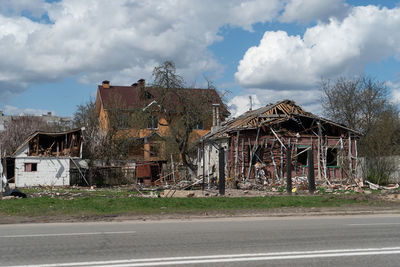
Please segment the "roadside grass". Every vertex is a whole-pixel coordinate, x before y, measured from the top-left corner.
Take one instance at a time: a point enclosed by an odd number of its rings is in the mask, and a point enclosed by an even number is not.
[[[65,199],[46,197],[21,199],[5,200],[0,201],[0,216],[60,216],[64,215],[73,216],[116,215],[142,215],[172,214],[176,213],[183,214],[191,214],[220,211],[225,213],[237,210],[263,210],[290,207],[308,208],[313,207],[340,207],[356,205],[366,205],[379,204],[360,198],[351,198],[339,195],[335,196],[316,195],[314,196],[282,196],[248,197],[228,198],[224,197],[204,198],[147,198],[127,197],[111,198],[99,196],[83,197],[71,199]]]

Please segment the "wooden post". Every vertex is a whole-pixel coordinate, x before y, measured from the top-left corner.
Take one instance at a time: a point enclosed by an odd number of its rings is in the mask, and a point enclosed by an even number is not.
[[[287,173],[287,184],[286,189],[288,194],[291,194],[292,192],[292,183],[291,174],[292,170],[291,163],[291,145],[289,144],[286,151],[286,155]]]
[[[354,178],[352,176],[353,176],[352,161],[352,148],[351,135],[349,131],[348,136],[349,134],[348,141],[348,150],[349,166],[349,173],[350,177],[348,177],[348,179],[351,178],[350,179]]]
[[[224,173],[225,165],[225,157],[224,148],[220,147],[222,148],[219,148],[219,193],[220,195],[224,195],[225,193],[225,171]]]
[[[171,158],[171,163],[172,173],[174,184],[176,184],[175,173],[174,167],[174,163],[172,154],[170,154]]]
[[[322,131],[320,122],[317,122],[318,130],[318,139],[317,156],[318,174],[318,179],[321,180],[321,147],[321,141]],[[324,178],[327,179],[327,177]]]
[[[241,153],[241,165],[242,163],[241,170],[241,176],[243,182],[244,179],[244,171],[245,167],[244,163],[245,165],[244,160],[244,140],[242,137]]]
[[[240,131],[237,131],[237,135],[235,141],[235,164],[234,168],[235,168],[234,170],[235,174],[234,172],[235,178],[235,184],[237,185],[239,179],[238,176],[238,164],[239,158],[238,160],[239,154],[238,156],[239,150],[238,152],[239,148],[238,149],[239,145],[239,135]]]
[[[308,175],[309,191],[312,195],[314,193],[315,189],[315,182],[314,171],[314,167],[313,150],[311,145],[311,149],[307,151],[308,165]]]
[[[204,192],[205,188],[205,144],[203,140],[202,155],[202,161],[203,165],[202,172],[203,176],[202,183],[202,189]]]

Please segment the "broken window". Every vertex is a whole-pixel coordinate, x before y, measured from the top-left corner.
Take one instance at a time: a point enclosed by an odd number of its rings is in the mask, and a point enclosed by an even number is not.
[[[249,154],[248,161],[249,163],[251,159],[251,165],[255,165],[258,161],[259,162],[263,163],[262,159],[264,152],[264,147],[260,146],[258,146],[258,147],[253,155],[252,161],[251,158],[252,154],[252,150],[253,149],[249,148]]]
[[[25,163],[25,172],[36,172],[37,170],[37,163]]]
[[[204,126],[203,121],[199,121],[195,126],[194,129],[199,130],[205,129],[204,128]]]
[[[338,148],[332,147],[331,148],[327,148],[327,167],[338,167]]]
[[[153,116],[150,116],[148,120],[147,127],[149,129],[158,129],[158,116],[157,116],[151,115]]]
[[[298,146],[297,149],[297,153],[296,162],[301,165],[307,168],[308,164],[307,150],[309,150],[309,146]]]

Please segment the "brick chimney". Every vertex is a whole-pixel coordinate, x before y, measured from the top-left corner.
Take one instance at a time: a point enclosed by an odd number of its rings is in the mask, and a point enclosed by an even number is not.
[[[143,79],[139,79],[137,82],[138,85],[141,86],[145,87],[145,79],[141,78]]]
[[[110,88],[110,81],[106,80],[105,79],[102,83],[102,87],[105,88]]]
[[[211,132],[215,132],[219,129],[221,125],[220,112],[220,104],[213,104],[212,107],[213,110],[212,115],[213,122],[211,130]]]

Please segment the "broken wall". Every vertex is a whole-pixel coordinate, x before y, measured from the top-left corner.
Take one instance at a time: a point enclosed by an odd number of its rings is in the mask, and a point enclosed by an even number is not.
[[[292,170],[292,176],[294,180],[303,181],[307,181],[308,168],[307,151],[312,149],[314,160],[314,173],[317,180],[329,183],[338,180],[342,181],[353,178],[358,176],[357,169],[357,152],[356,154],[357,141],[354,137],[350,138],[341,137],[295,136],[279,136],[258,134],[254,131],[244,131],[231,135],[228,168],[228,180],[233,181],[243,181],[249,179],[254,179],[265,184],[276,183],[285,183],[287,163],[286,161],[288,144],[291,146]]]

